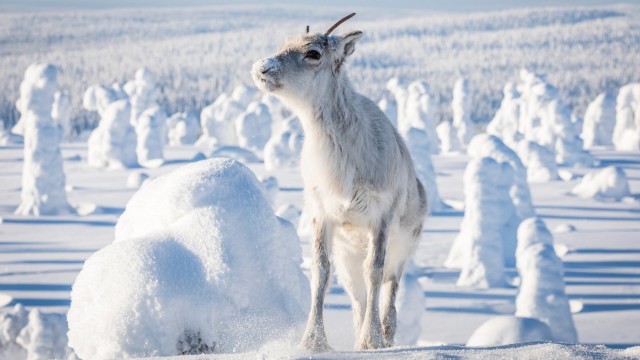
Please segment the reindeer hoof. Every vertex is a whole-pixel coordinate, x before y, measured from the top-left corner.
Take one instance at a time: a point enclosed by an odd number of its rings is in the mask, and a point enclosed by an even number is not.
[[[322,336],[318,336],[314,334],[315,335],[305,336],[301,342],[298,347],[303,350],[316,353],[328,352],[333,350],[328,344],[326,338]]]
[[[378,333],[374,334],[366,334],[361,337],[356,346],[356,350],[361,350],[378,349],[388,347],[383,340],[382,335]]]

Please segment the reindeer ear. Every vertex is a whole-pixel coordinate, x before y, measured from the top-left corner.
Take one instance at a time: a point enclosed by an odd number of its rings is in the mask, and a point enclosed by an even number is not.
[[[342,35],[339,37],[339,41],[337,49],[338,54],[345,58],[353,53],[355,49],[355,42],[362,38],[364,32],[360,31],[353,31]]]

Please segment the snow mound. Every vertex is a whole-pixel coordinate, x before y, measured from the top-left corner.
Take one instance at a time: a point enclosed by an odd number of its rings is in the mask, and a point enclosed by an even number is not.
[[[606,92],[600,94],[589,104],[585,113],[583,126],[581,136],[585,148],[591,148],[595,146],[608,146],[612,145],[612,140],[615,123],[615,99],[610,93]]]
[[[457,283],[458,286],[471,286],[481,288],[506,286],[506,281],[504,271],[504,236],[511,220],[516,214],[515,208],[509,194],[509,190],[513,184],[514,175],[513,170],[508,163],[499,163],[488,157],[478,159],[470,159],[464,174],[465,211],[460,230],[449,253],[445,266],[451,268],[463,268]]]
[[[275,216],[259,182],[250,170],[238,162],[226,159],[211,159],[187,165],[147,183],[131,199],[116,226],[114,242],[93,255],[86,261],[73,286],[69,314],[69,345],[82,357],[91,359],[173,355],[204,352],[233,352],[255,350],[268,341],[286,335],[289,329],[303,323],[308,309],[309,282],[300,269],[301,249],[293,225]]]
[[[302,215],[302,211],[296,206],[292,204],[284,204],[278,207],[276,211],[276,215],[287,220],[297,228],[299,224],[301,215]]]
[[[143,172],[133,172],[127,177],[126,186],[127,188],[134,189],[140,188],[144,182],[145,182],[151,177],[147,174]]]
[[[608,199],[616,201],[619,201],[630,194],[628,179],[624,171],[620,167],[609,166],[595,173],[586,174],[582,179],[570,192],[584,198],[594,198],[604,200]]]
[[[617,150],[632,151],[636,151],[640,150],[640,83],[631,83],[620,88],[616,101],[616,121],[613,133],[612,141]]]
[[[577,342],[577,333],[573,321],[568,298],[565,292],[562,261],[556,254],[553,244],[553,237],[542,220],[535,218],[530,218],[523,221],[518,230],[517,269],[522,279],[516,301],[516,316],[534,318],[544,322],[551,329],[554,341],[573,343]]]
[[[27,311],[20,303],[11,308],[0,311],[0,359],[27,359],[31,360],[48,359],[76,359],[75,353],[67,345],[67,323],[64,314],[50,313],[45,314],[36,309]]]
[[[467,342],[466,346],[476,347],[481,346],[496,346],[527,342],[552,341],[551,331],[546,324],[536,319],[511,316],[497,316],[485,322],[475,330]]]
[[[52,107],[57,86],[58,69],[52,64],[32,64],[27,68],[23,81],[20,86],[20,98],[18,102],[20,109],[24,133],[24,156],[22,178],[21,202],[14,212],[19,215],[55,215],[65,213],[74,213],[67,201],[65,189],[65,177],[60,147],[61,133],[51,116]]]

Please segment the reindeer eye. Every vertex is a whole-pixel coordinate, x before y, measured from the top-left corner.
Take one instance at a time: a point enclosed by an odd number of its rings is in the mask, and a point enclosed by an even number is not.
[[[310,50],[306,52],[304,58],[306,59],[310,59],[319,60],[321,57],[321,53],[315,50]]]

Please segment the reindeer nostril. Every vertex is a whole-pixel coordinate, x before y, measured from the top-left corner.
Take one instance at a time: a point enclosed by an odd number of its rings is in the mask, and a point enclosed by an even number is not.
[[[272,70],[272,67],[264,67],[261,71],[262,74],[266,74]]]

